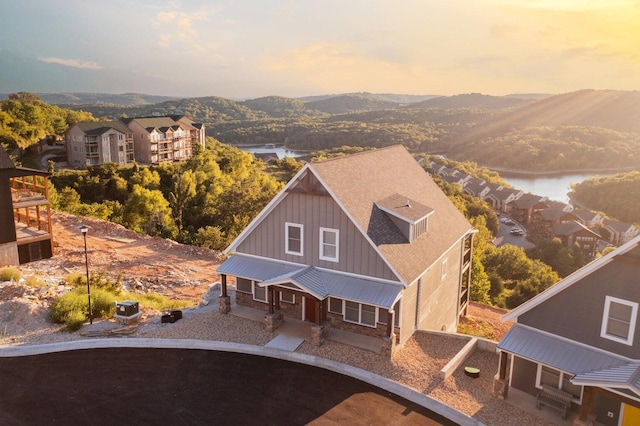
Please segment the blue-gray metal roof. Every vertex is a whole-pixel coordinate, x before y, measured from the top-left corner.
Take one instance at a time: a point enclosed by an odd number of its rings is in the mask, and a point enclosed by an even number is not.
[[[571,374],[577,375],[581,373],[595,372],[623,366],[629,363],[628,359],[552,335],[518,324],[515,324],[497,345],[499,349]]]
[[[217,270],[217,274],[227,274],[260,281],[260,286],[279,285],[291,283],[319,299],[334,297],[391,309],[398,299],[403,288],[401,284],[388,283],[329,271],[309,266],[286,264],[275,261],[250,257],[239,254],[234,254],[225,261]]]
[[[250,257],[239,254],[234,254],[219,266],[217,270],[217,274],[225,274],[250,279],[257,281],[263,281],[300,270],[301,266]]]

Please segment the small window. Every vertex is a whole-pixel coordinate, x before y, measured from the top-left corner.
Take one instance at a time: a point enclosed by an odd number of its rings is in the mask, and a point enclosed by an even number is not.
[[[285,227],[286,236],[285,234],[285,252],[289,254],[301,256],[303,255],[303,225],[299,224],[287,223],[286,222]]]
[[[375,326],[376,322],[376,307],[374,306],[362,304],[361,307],[361,323],[372,326]]]
[[[354,302],[349,301],[345,301],[345,312],[344,317],[346,321],[348,321],[358,323],[359,321],[359,304]]]
[[[258,283],[254,281],[253,285],[254,289],[254,299],[258,301],[265,302],[267,302],[267,291],[266,287],[260,287]]]
[[[632,345],[635,329],[638,307],[638,303],[628,301],[610,296],[606,296],[601,331],[601,337],[628,345]]]
[[[448,262],[447,258],[442,261],[441,268],[441,279],[445,279],[447,274]]]
[[[343,312],[343,300],[331,297],[329,303],[329,311],[333,313],[340,314],[344,313]]]
[[[328,261],[337,262],[339,258],[339,231],[335,229],[324,228],[320,227],[320,259]]]
[[[280,301],[293,304],[295,303],[295,294],[290,292],[280,292]]]
[[[376,307],[371,305],[356,303],[358,302],[345,301],[345,305],[344,320],[348,322],[358,323],[359,324],[374,327],[376,326]]]
[[[252,284],[251,280],[250,280],[243,278],[238,277],[236,280],[236,290],[241,292],[248,293],[252,293]]]

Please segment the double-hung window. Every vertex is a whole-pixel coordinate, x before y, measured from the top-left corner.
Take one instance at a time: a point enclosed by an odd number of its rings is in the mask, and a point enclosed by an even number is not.
[[[638,307],[638,303],[625,300],[610,296],[605,296],[605,302],[604,311],[601,329],[601,337],[614,341],[628,345],[632,345],[634,336]]]
[[[356,303],[358,302],[345,301],[344,317],[345,321],[352,322],[373,327],[377,326],[376,325],[376,307],[371,305]]]
[[[339,230],[335,229],[326,228],[320,227],[320,259],[323,260],[335,262],[338,262],[339,258]]]
[[[258,282],[244,278],[237,277],[236,282],[236,290],[239,292],[248,293],[253,295],[253,299],[258,301],[265,302],[267,301],[267,295],[266,288],[259,286]]]
[[[303,256],[303,245],[304,241],[303,224],[288,223],[288,221],[285,225],[285,250],[286,254],[290,254],[299,256]]]

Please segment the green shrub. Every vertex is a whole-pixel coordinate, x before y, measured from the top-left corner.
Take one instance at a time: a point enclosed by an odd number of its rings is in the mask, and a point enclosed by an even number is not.
[[[95,289],[103,289],[118,294],[122,291],[121,278],[122,278],[120,274],[115,280],[115,281],[110,278],[105,271],[90,274],[89,278],[92,291]],[[76,273],[71,273],[66,275],[65,280],[66,282],[75,287],[86,287],[86,274]]]
[[[109,318],[113,317],[115,313],[115,308],[114,303],[118,297],[115,293],[102,289],[92,289],[91,293],[93,318]]]
[[[162,295],[152,292],[147,293],[123,293],[121,296],[123,299],[137,301],[142,308],[142,306],[161,311],[180,309],[189,306],[189,302],[183,301],[172,300]]]
[[[80,329],[86,321],[86,317],[84,313],[79,311],[73,311],[68,313],[68,314],[65,318],[64,323],[66,327],[70,331],[76,331]]]
[[[66,325],[69,318],[74,318],[77,320],[81,315],[84,319],[88,318],[88,300],[86,292],[83,293],[80,289],[75,289],[56,298],[53,302],[51,308],[51,318],[53,322]]]
[[[18,270],[14,268],[9,267],[5,267],[5,268],[0,269],[0,281],[9,281],[13,280],[15,282],[19,281],[21,277],[21,272]]]
[[[37,276],[33,275],[25,277],[24,281],[26,285],[32,287],[41,288],[46,286],[46,283],[38,278]]]
[[[64,277],[64,281],[73,286],[78,287],[81,285],[86,285],[86,280],[85,275],[84,275],[80,273],[69,273]]]
[[[88,308],[88,297],[86,289],[82,287],[78,287],[56,298],[52,304],[51,319],[56,323],[66,324],[69,330],[73,331],[78,329],[77,322],[81,320],[80,326],[89,319]],[[93,319],[106,318],[111,318],[115,312],[114,302],[117,296],[113,293],[102,289],[93,289],[91,293],[92,311]]]

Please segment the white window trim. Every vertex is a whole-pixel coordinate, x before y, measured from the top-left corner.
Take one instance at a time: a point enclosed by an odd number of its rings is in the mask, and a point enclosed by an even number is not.
[[[606,296],[600,336],[603,338],[631,346],[633,343],[638,310],[638,303],[629,301],[611,296]],[[632,308],[630,321],[629,332],[627,339],[622,338],[607,333],[607,326],[608,324],[610,307],[612,302],[628,306]]]
[[[280,301],[284,303],[295,304],[295,294],[293,293],[289,293],[287,294],[291,294],[292,298],[292,301],[286,300],[283,299],[283,294],[284,294],[281,290],[280,294],[280,298],[279,296]]]
[[[285,225],[285,253],[298,256],[303,256],[304,248],[304,226],[301,224],[286,222]],[[289,228],[300,228],[300,251],[298,252],[290,250],[289,245]]]
[[[344,315],[344,300],[338,298],[330,297],[330,299],[331,299],[328,304],[328,312],[340,315]],[[340,300],[341,310],[343,311],[339,312],[338,312],[331,310],[331,300]]]
[[[339,230],[337,229],[328,228],[320,227],[319,250],[319,258],[326,261],[337,262],[339,261]],[[325,256],[324,253],[324,245],[325,247],[324,234],[326,232],[333,233],[335,236],[335,257]]]
[[[536,382],[535,387],[538,389],[542,389],[541,378],[542,370],[543,364],[538,363],[537,365]],[[561,386],[563,382],[565,376],[573,376],[570,374],[549,366],[545,366],[554,370],[559,371],[560,375],[559,376],[559,384],[555,387],[561,391]],[[572,402],[581,405],[584,391],[584,386],[580,386],[581,390],[579,399],[575,398],[575,395],[572,399]]]
[[[448,259],[444,259],[442,262],[441,267],[441,280],[445,279],[447,275],[448,261]]]
[[[259,286],[259,283],[255,281],[252,280],[252,288],[253,300],[265,303],[268,303],[268,290],[265,286],[264,290],[265,294],[265,299],[263,300],[256,297],[256,288],[260,287]]]
[[[365,305],[372,306],[375,308],[374,315],[375,317],[373,325],[362,322],[362,305],[364,304],[358,302],[350,301],[348,302],[357,303],[358,305],[358,322],[346,319],[346,304],[347,300],[343,300],[343,321],[345,322],[352,323],[367,327],[373,328],[377,328],[378,320],[378,309],[376,306],[367,304]]]
[[[251,287],[251,291],[247,291],[239,289],[238,287],[238,283],[236,281],[236,291],[241,293],[248,294],[253,294],[253,280],[246,279],[247,278],[241,278],[248,280],[250,283]]]

